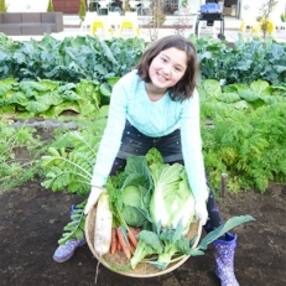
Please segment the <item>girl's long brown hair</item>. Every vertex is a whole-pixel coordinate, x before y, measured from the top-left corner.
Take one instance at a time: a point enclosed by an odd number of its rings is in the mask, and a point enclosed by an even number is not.
[[[164,50],[171,48],[176,48],[180,50],[185,51],[187,56],[187,68],[184,75],[180,81],[173,87],[168,89],[169,92],[172,99],[178,101],[182,101],[192,96],[192,94],[196,84],[196,79],[198,68],[197,57],[196,50],[193,44],[185,38],[179,35],[170,35],[162,38],[155,42],[146,50],[142,56],[140,61],[137,67],[138,71],[138,75],[146,82],[150,82],[151,80],[149,76],[149,68],[152,61],[158,54]]]

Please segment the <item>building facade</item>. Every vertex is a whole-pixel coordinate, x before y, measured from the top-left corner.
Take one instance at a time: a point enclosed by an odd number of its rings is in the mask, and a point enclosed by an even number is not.
[[[254,19],[254,22],[261,13],[261,8],[267,0],[258,0],[254,1],[244,0],[224,0],[224,14],[227,16],[231,16],[246,20]],[[164,13],[167,15],[194,14],[198,13],[201,4],[205,4],[206,0],[167,0],[163,1],[162,0]],[[8,8],[8,12],[43,12],[47,11],[48,4],[48,0],[23,0],[19,1],[13,0],[5,0]],[[53,3],[55,11],[61,11],[65,14],[78,14],[80,5],[80,0],[53,0]],[[125,1],[107,0],[86,0],[87,5],[87,9],[91,9],[95,10],[102,5],[109,8],[112,7],[119,7],[124,8]],[[148,14],[148,10],[150,8],[153,1],[149,0],[129,0],[129,6],[139,14]],[[280,16],[282,13],[286,13],[286,0],[278,0],[271,14],[271,18],[275,23],[279,22]]]
[[[64,13],[65,14],[76,14],[79,12],[80,4],[80,0],[53,0],[53,4],[55,12],[56,11],[60,11]]]

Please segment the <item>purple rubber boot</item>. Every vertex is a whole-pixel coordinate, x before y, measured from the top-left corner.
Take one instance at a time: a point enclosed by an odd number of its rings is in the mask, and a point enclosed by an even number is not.
[[[53,260],[58,263],[62,263],[65,262],[70,259],[73,255],[76,249],[82,246],[86,243],[85,239],[79,240],[75,239],[71,239],[64,244],[58,246],[53,255]],[[71,215],[75,207],[73,204],[71,207]]]
[[[61,245],[58,246],[53,255],[53,260],[58,263],[62,263],[67,261],[68,260],[72,257],[74,253],[77,248],[82,246],[85,244],[85,240],[79,240],[74,239],[67,241],[65,244]]]
[[[220,280],[221,282],[221,286],[239,286],[239,284],[235,276],[234,271],[234,257],[236,245],[237,235],[232,233],[227,233],[224,240],[217,240],[213,243],[215,250],[216,270],[216,274]]]

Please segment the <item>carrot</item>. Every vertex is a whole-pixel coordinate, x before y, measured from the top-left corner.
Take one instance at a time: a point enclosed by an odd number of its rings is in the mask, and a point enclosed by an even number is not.
[[[122,247],[120,243],[118,237],[117,240],[117,249],[118,251],[122,251]]]
[[[136,248],[137,244],[136,234],[135,233],[135,229],[134,229],[130,227],[128,229],[128,236],[129,240],[134,247]]]
[[[124,236],[123,232],[122,231],[121,227],[117,227],[116,232],[117,232],[118,240],[121,245],[123,251],[125,255],[129,260],[131,257],[130,247],[128,242]]]
[[[117,230],[115,227],[116,237],[117,246],[116,249],[118,251],[122,251],[122,247],[119,241],[118,234],[117,235]]]
[[[114,228],[112,228],[112,239],[110,253],[113,254],[116,252],[117,244],[116,229]]]

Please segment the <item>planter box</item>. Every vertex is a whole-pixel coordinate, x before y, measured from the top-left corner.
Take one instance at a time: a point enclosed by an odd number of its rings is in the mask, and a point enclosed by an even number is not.
[[[0,32],[9,35],[41,35],[46,33],[50,33],[63,31],[63,16],[61,12],[48,12],[44,13],[0,13]]]

